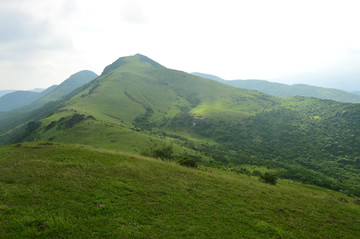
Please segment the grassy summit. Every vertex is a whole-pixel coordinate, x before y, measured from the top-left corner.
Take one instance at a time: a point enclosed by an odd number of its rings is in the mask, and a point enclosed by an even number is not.
[[[275,186],[262,183],[257,178],[208,168],[190,169],[175,164],[138,156],[77,146],[55,144],[28,143],[0,147],[0,238],[357,238],[360,227],[360,206],[354,203],[355,199],[333,191],[283,180]]]

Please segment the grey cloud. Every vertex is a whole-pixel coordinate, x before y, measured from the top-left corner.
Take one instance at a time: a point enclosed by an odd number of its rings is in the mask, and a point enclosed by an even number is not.
[[[39,20],[23,12],[16,10],[8,10],[6,11],[0,11],[0,60],[8,60],[20,57],[28,57],[40,51],[65,50],[71,48],[71,39],[64,36],[57,35],[53,27],[48,20]]]
[[[19,12],[13,12],[0,12],[0,42],[4,43],[16,41],[22,39],[31,37],[32,34],[31,29],[31,17]],[[36,35],[36,32],[32,32],[35,33]]]

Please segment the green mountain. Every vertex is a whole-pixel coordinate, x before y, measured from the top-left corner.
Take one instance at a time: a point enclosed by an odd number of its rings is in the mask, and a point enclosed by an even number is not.
[[[55,90],[48,94],[39,101],[42,102],[48,102],[56,100],[68,94],[74,90],[82,86],[98,77],[99,76],[95,73],[91,71],[87,70],[83,70],[72,75],[58,86]]]
[[[333,100],[346,103],[360,103],[360,95],[354,93],[350,93],[342,90],[318,87],[304,84],[299,84],[289,85],[278,83],[271,82],[263,80],[224,80],[216,76],[200,73],[192,73],[192,74],[209,79],[221,82],[228,85],[236,87],[245,89],[254,90],[267,94],[279,97],[289,97],[296,96],[313,97],[321,99],[326,99]]]
[[[72,75],[59,86],[55,85],[40,93],[36,93],[37,100],[33,101],[32,103],[21,101],[21,105],[11,111],[5,112],[0,112],[0,144],[4,144],[15,140],[19,132],[23,131],[26,122],[33,120],[38,120],[53,112],[60,104],[68,99],[67,95],[71,96],[72,92],[76,92],[77,89],[97,77],[95,73],[85,70]],[[14,101],[16,99],[12,98],[8,102]],[[5,94],[4,98],[8,96]]]
[[[183,167],[174,163],[101,149],[79,146],[44,143],[27,143],[0,147],[0,238],[196,238],[358,238],[360,207],[358,200],[340,193],[313,186],[306,185],[285,180],[279,180],[276,186],[260,182],[257,177],[204,167],[196,169]]]
[[[142,55],[138,55],[120,58],[112,64],[105,68],[101,76],[68,95],[60,101],[40,109],[21,122],[26,128],[22,134],[17,136],[17,141],[35,141],[39,140],[82,144],[128,152],[171,158],[175,156],[186,155],[205,165],[226,168],[247,174],[257,174],[260,168],[271,169],[280,177],[318,185],[351,194],[360,195],[360,150],[358,146],[360,142],[360,105],[303,97],[279,98],[254,91],[229,86],[179,71],[169,69]],[[1,132],[8,138],[15,130],[5,126]]]
[[[28,105],[22,110],[33,110],[42,106],[49,102],[52,102],[60,99],[73,91],[78,88],[86,84],[95,79],[98,75],[91,71],[87,70],[83,70],[72,75],[58,86],[52,91],[47,94],[46,94],[38,100],[34,102],[30,105]]]

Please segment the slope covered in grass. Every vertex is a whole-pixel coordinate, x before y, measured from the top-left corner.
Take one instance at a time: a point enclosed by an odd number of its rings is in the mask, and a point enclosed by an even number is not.
[[[2,238],[225,238],[357,238],[360,227],[360,206],[354,203],[355,199],[332,191],[282,180],[275,186],[259,182],[258,178],[206,168],[190,169],[175,164],[137,156],[76,146],[53,144],[26,143],[21,145],[12,145],[0,147],[0,234]]]

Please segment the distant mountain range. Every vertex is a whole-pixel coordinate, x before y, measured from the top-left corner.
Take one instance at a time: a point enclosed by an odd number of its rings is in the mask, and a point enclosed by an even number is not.
[[[0,111],[10,111],[28,104],[40,99],[45,96],[52,91],[58,86],[55,85],[50,87],[46,90],[41,92],[27,91],[16,91],[9,93],[5,95],[0,98]]]
[[[0,90],[0,97],[1,97],[7,94],[17,91],[18,90]],[[34,88],[33,90],[29,90],[29,92],[37,92],[39,93],[45,90],[46,89],[40,88]]]
[[[5,112],[17,109],[21,107],[26,106],[32,104],[32,105],[22,110],[31,110],[41,106],[48,102],[56,100],[69,93],[79,87],[89,82],[97,77],[96,73],[86,70],[74,74],[62,83],[59,85],[54,85],[50,87],[45,90],[37,88],[31,91],[2,91],[4,92],[9,92],[1,97],[0,98],[0,113],[1,111]]]
[[[252,90],[254,90],[271,95],[279,97],[289,97],[296,96],[313,97],[321,99],[326,99],[333,100],[341,102],[350,103],[360,103],[360,95],[354,93],[350,93],[342,90],[318,87],[304,84],[287,85],[287,84],[276,83],[263,80],[225,80],[219,77],[212,75],[201,73],[195,72],[191,74],[220,82],[232,86]]]
[[[338,72],[310,72],[290,74],[285,75],[276,77],[269,81],[278,81],[282,82],[286,79],[286,82],[301,82],[304,84],[311,85],[316,83],[319,87],[339,89],[350,92],[355,91],[359,91],[360,87],[360,71],[356,69],[352,69],[351,71],[344,71],[340,73]]]

